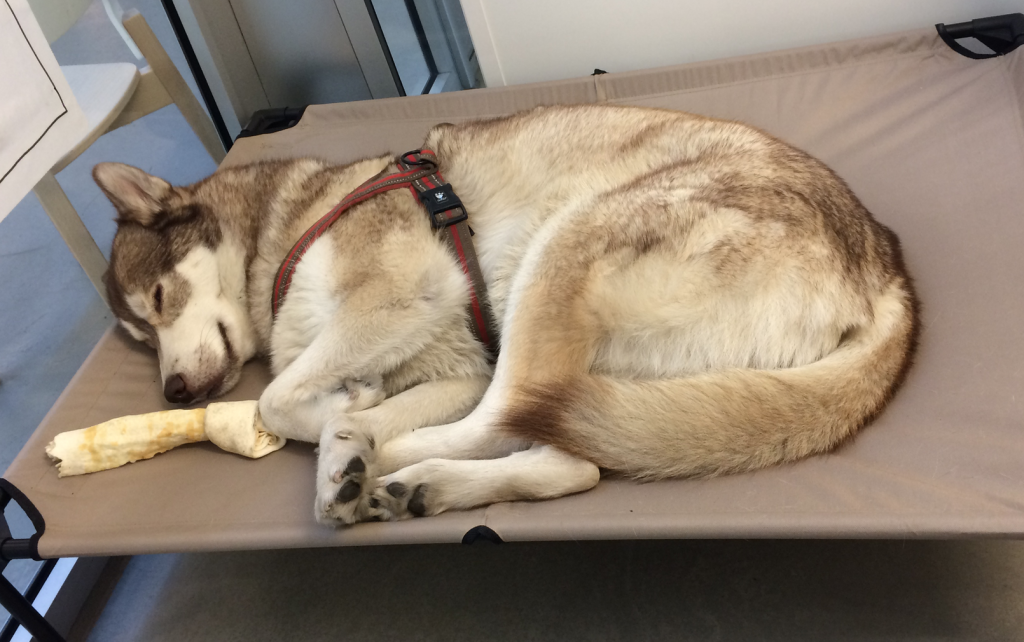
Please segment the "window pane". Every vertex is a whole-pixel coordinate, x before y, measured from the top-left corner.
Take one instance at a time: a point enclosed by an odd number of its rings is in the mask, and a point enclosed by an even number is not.
[[[400,0],[373,0],[372,4],[385,40],[406,95],[419,95],[429,89],[428,84],[432,79],[432,66],[421,46],[421,35],[417,31],[413,18],[410,14],[407,3]]]

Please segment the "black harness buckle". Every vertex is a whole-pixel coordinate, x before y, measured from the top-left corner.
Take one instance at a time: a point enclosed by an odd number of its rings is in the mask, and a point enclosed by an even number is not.
[[[468,219],[468,215],[460,199],[454,192],[450,184],[444,184],[439,187],[417,193],[418,197],[428,212],[434,229],[442,229],[458,223]]]

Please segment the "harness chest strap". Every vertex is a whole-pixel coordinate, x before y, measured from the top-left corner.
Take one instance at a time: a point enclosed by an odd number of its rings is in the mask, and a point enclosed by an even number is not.
[[[404,153],[397,160],[397,172],[388,173],[387,169],[362,184],[310,227],[291,249],[282,263],[275,279],[272,298],[272,310],[275,317],[288,292],[295,270],[304,253],[349,208],[377,194],[407,186],[427,210],[432,227],[436,230],[443,230],[446,243],[458,259],[470,285],[470,315],[473,321],[472,330],[491,355],[495,355],[497,348],[491,315],[488,309],[486,287],[476,254],[468,224],[468,215],[461,202],[441,176],[434,152],[425,149]]]

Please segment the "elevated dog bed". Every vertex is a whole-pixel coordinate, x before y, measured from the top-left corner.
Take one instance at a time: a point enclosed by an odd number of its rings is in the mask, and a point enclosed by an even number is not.
[[[165,409],[155,354],[115,328],[106,334],[5,475],[4,489],[36,516],[41,535],[27,542],[7,541],[6,553],[44,557],[459,541],[477,536],[516,540],[631,538],[871,537],[875,538],[1017,536],[1024,530],[1024,51],[988,60],[970,60],[954,52],[930,30],[644,72],[601,75],[568,81],[431,96],[309,107],[295,128],[239,140],[224,162],[229,165],[285,156],[317,155],[342,163],[367,155],[414,149],[432,124],[502,114],[542,104],[607,102],[679,109],[752,123],[820,157],[844,177],[872,212],[900,235],[923,302],[923,332],[916,365],[893,403],[876,422],[835,453],[751,474],[645,484],[605,479],[591,492],[547,502],[504,504],[399,523],[372,523],[334,530],[313,521],[315,459],[312,445],[294,443],[256,462],[227,454],[208,444],[187,445],[144,462],[97,474],[61,479],[43,449],[57,432],[88,426],[118,416]],[[269,379],[265,365],[252,362],[229,399],[256,399]]]

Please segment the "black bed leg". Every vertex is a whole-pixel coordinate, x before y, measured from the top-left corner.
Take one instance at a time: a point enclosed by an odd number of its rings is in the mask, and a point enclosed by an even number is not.
[[[41,517],[19,491],[4,479],[0,478],[0,571],[4,570],[10,560],[31,558],[39,560],[36,541],[45,527]],[[56,560],[48,560],[37,574],[28,591],[29,595],[24,595],[0,572],[0,604],[10,613],[12,620],[25,628],[37,642],[66,642],[64,638],[32,605],[32,601],[52,570]],[[5,510],[12,499],[16,500],[25,510],[37,530],[36,536],[29,539],[17,539],[12,537]],[[9,641],[16,630],[12,622],[0,629],[0,642]]]
[[[67,642],[54,628],[7,579],[0,575],[0,604],[11,614],[13,618],[31,634],[37,642]]]

